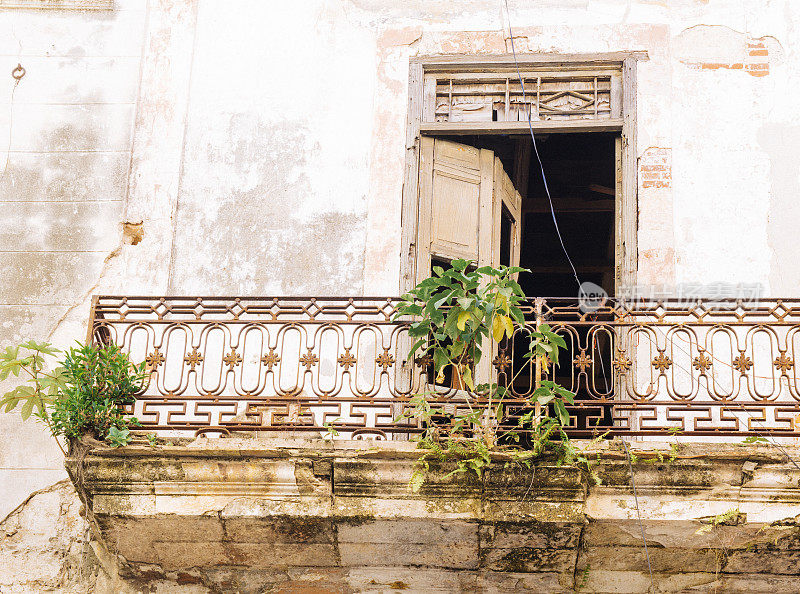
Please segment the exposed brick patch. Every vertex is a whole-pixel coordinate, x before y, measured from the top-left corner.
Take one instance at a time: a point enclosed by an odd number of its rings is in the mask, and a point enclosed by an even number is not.
[[[716,48],[718,52],[707,52],[700,50],[697,56],[682,58],[681,61],[689,67],[698,70],[737,70],[745,72],[754,77],[763,77],[768,75],[770,71],[770,49],[766,42],[766,38],[753,38],[741,33],[726,30],[722,35],[723,39]],[[705,27],[707,31],[712,27]],[[717,54],[702,56],[705,54]]]
[[[641,155],[639,161],[639,184],[641,188],[671,188],[672,170],[671,148],[653,147],[649,147]]]

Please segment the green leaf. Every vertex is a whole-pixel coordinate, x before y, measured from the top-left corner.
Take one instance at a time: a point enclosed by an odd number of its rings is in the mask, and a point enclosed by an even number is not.
[[[106,437],[106,441],[110,443],[113,447],[118,447],[126,445],[131,441],[131,437],[130,430],[126,428],[121,429],[113,425],[109,430]]]
[[[412,346],[409,352],[409,359],[413,358],[413,356],[416,352],[426,341],[424,338],[420,338],[422,339],[417,340]]]
[[[32,340],[27,341],[27,342],[20,344],[20,347],[40,352],[44,354],[54,355],[61,352],[60,350],[55,348],[49,343],[38,343]]]
[[[35,399],[31,398],[26,400],[21,410],[21,417],[23,421],[27,420],[31,415],[33,411],[33,407],[35,406]]]
[[[509,285],[512,289],[515,295],[519,297],[524,298],[525,296],[520,286],[515,280],[509,278],[508,283]]]
[[[467,296],[462,297],[458,297],[457,300],[458,305],[464,310],[468,310],[471,309],[475,300],[473,297]]]
[[[530,269],[525,268],[516,266],[506,267],[506,272],[513,274],[523,272],[530,272]]]
[[[435,349],[433,355],[434,369],[437,375],[437,381],[442,381],[438,378],[444,371],[444,370],[448,364],[447,355],[440,349]]]
[[[554,400],[553,405],[555,411],[557,415],[559,421],[562,426],[568,425],[569,421],[569,415],[564,404],[561,400]]]
[[[410,489],[413,493],[417,493],[420,489],[424,483],[425,477],[424,472],[420,469],[415,469],[412,474],[409,484]]]
[[[452,291],[450,291],[440,298],[433,303],[433,307],[438,310],[440,308],[450,299],[452,295]]]
[[[16,397],[20,399],[24,399],[29,398],[35,395],[36,391],[34,387],[29,385],[22,385],[15,388],[13,392],[15,393]]]
[[[19,347],[14,347],[8,346],[4,351],[0,352],[0,361],[10,361],[18,359],[19,351]]]
[[[547,393],[547,394],[541,396],[537,398],[536,397],[536,402],[538,402],[543,405],[546,405],[552,401],[554,401],[555,397],[551,393]]]
[[[414,337],[426,336],[430,331],[430,322],[426,321],[422,321],[409,325],[409,336]]]
[[[543,333],[549,340],[557,345],[562,348],[566,348],[566,343],[564,339],[559,335],[549,331],[544,331]]]

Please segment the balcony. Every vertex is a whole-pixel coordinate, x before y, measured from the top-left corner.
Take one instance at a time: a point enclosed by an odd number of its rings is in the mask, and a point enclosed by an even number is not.
[[[131,411],[148,431],[177,436],[216,435],[239,431],[308,433],[318,436],[333,427],[341,438],[399,440],[423,429],[413,419],[395,420],[407,400],[416,393],[429,390],[445,411],[466,405],[464,392],[430,384],[428,360],[406,360],[410,343],[405,322],[394,322],[395,298],[194,297],[146,297],[102,296],[93,301],[89,339],[122,344],[135,361],[146,360],[152,377]],[[572,298],[539,299],[524,310],[529,324],[544,321],[568,342],[553,378],[578,395],[568,431],[574,438],[598,435],[650,435],[715,436],[729,440],[762,432],[785,437],[800,437],[800,388],[796,363],[800,339],[800,300],[771,299],[752,304],[726,300],[685,304],[659,302],[637,307],[606,305],[585,313]],[[521,356],[521,336],[515,336],[492,357],[491,378],[510,388],[509,410],[522,407],[535,386],[531,366]]]
[[[762,443],[739,447],[747,436],[798,437],[798,389],[796,367],[798,301],[773,300],[751,305],[733,302],[607,307],[584,313],[571,299],[536,300],[525,308],[527,323],[547,322],[568,344],[551,376],[578,394],[568,431],[577,438],[603,434],[645,437],[626,446],[607,439],[589,443],[599,485],[579,468],[537,458],[531,468],[507,464],[502,451],[492,452],[492,463],[482,476],[454,474],[455,462],[432,463],[418,492],[408,488],[421,453],[407,439],[423,429],[414,419],[394,420],[412,395],[425,389],[446,413],[475,397],[456,389],[430,385],[428,361],[403,357],[410,343],[405,322],[394,322],[395,298],[98,297],[93,304],[89,339],[122,344],[135,361],[146,360],[152,377],[131,408],[146,430],[164,437],[155,445],[139,442],[123,448],[96,448],[66,460],[108,553],[134,588],[155,579],[204,586],[214,591],[454,591],[643,592],[656,582],[661,591],[718,590],[795,592],[800,545],[799,449]],[[519,332],[496,352],[482,372],[509,387],[507,412],[523,406],[536,381],[520,354],[525,346]],[[736,441],[736,445],[680,441]]]

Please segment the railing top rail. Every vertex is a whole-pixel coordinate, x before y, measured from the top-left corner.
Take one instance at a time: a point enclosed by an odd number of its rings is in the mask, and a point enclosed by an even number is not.
[[[203,321],[230,322],[293,322],[391,323],[400,298],[391,296],[359,297],[319,296],[98,296],[94,301],[93,316],[95,320],[136,322],[179,322],[190,323]],[[544,301],[543,316],[547,322],[587,325],[599,324],[632,325],[735,325],[752,324],[789,325],[800,324],[800,298],[764,298],[753,301],[730,298],[683,300],[678,298],[636,302],[610,299],[596,304],[583,302],[573,297],[546,297]],[[533,318],[535,306],[530,302],[522,306],[523,313]]]

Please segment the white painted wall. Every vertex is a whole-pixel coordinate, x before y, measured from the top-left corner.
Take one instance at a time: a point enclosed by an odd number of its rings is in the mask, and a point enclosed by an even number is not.
[[[119,0],[115,12],[94,12],[0,9],[0,241],[0,348],[29,339],[54,340],[63,346],[85,338],[86,301],[95,288],[108,256],[121,242],[121,222],[126,191],[146,13],[146,0]],[[65,477],[62,457],[49,435],[32,420],[23,424],[17,412],[0,415],[0,519],[30,493]],[[10,73],[19,62],[27,70],[14,93],[13,122],[11,100],[14,80]]]
[[[307,0],[291,3],[257,0],[117,0],[114,12],[0,9],[0,165],[6,158],[13,67],[20,61],[28,72],[16,90],[8,169],[0,180],[0,346],[28,338],[51,339],[63,346],[83,337],[90,293],[393,294],[397,292],[409,55],[507,52],[503,0],[408,0]],[[800,119],[793,97],[800,84],[800,4],[791,0],[509,0],[518,51],[565,53],[646,50],[651,58],[639,65],[638,151],[645,166],[656,153],[672,164],[668,187],[649,187],[640,176],[639,265],[641,282],[762,282],[772,295],[800,294],[800,258],[796,258],[795,231],[798,219]],[[57,449],[30,422],[23,427],[15,415],[0,416],[0,518],[33,489],[62,477]],[[143,241],[132,246],[122,234],[122,222],[142,223]]]

